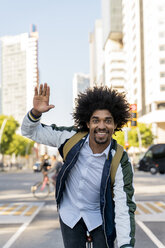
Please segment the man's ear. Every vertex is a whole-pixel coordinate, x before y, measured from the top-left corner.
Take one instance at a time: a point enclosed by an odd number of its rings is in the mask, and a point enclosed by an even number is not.
[[[86,123],[86,124],[89,129],[89,122]]]

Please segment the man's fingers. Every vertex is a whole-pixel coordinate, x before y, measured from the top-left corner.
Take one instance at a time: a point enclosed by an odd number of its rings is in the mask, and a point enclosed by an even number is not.
[[[34,95],[37,96],[38,96],[38,90],[37,85],[34,90]]]
[[[47,90],[47,96],[50,96],[50,87],[48,85]]]
[[[43,84],[41,84],[39,88],[39,95],[42,95],[43,91]]]
[[[43,93],[42,91],[43,96],[46,96],[47,94],[47,87],[48,89],[47,83],[45,83],[43,89]]]
[[[44,83],[44,85],[42,84],[40,85],[39,90],[39,94],[41,97],[41,95],[44,96],[50,96],[50,87],[46,84],[48,83]],[[35,88],[35,96],[37,96],[38,95],[38,91],[36,86]]]
[[[48,107],[48,111],[49,110],[55,107],[54,105],[49,105]]]

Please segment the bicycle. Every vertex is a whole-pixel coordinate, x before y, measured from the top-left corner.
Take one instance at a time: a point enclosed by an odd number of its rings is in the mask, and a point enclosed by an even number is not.
[[[50,178],[49,177],[47,173],[43,175],[43,181],[38,182],[36,183],[32,186],[31,187],[31,192],[32,192],[34,197],[39,199],[43,199],[48,197],[51,193],[55,192],[55,186],[54,181]]]

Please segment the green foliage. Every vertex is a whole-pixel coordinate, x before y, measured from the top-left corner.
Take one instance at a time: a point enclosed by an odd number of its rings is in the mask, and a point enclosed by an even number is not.
[[[113,136],[113,139],[117,140],[118,144],[122,145],[123,147],[124,145],[124,131],[120,131],[116,132]]]
[[[139,127],[142,139],[142,146],[147,147],[151,145],[152,143],[153,145],[154,138],[155,138],[152,132],[152,127],[151,123],[150,125],[147,125],[143,123],[139,123]]]
[[[137,128],[139,128],[141,139],[142,145],[143,147],[147,147],[151,145],[153,143],[154,137],[152,133],[151,126],[143,123],[138,123],[138,127],[135,127],[131,128],[128,132],[128,141],[129,145],[135,147],[139,147],[139,140],[138,135]],[[113,138],[116,139],[119,144],[124,146],[125,141],[124,140],[124,131],[118,131],[120,132],[116,132],[114,136],[113,134]]]
[[[0,115],[0,130],[4,132],[2,132],[1,142],[0,147],[0,151],[2,154],[6,154],[11,155],[14,153],[17,157],[19,155],[23,156],[31,154],[32,147],[34,146],[34,142],[20,135],[16,134],[16,130],[18,129],[19,125],[19,123],[11,116]],[[1,129],[2,125],[4,125],[3,128],[4,126],[3,130],[2,130]]]
[[[5,153],[10,155],[14,153],[17,157],[19,155],[23,156],[31,154],[31,151],[34,144],[34,142],[20,135],[16,134],[14,134],[13,139],[13,140],[10,144],[8,149]]]
[[[140,131],[141,141],[142,143],[142,147],[146,147],[150,146],[153,143],[154,137],[153,133],[152,135],[151,125],[149,125],[142,123],[138,123],[138,127]],[[128,138],[130,146],[138,147],[139,145],[139,140],[138,135],[137,128],[132,128],[128,133]]]
[[[13,139],[13,135],[14,135],[16,131],[19,126],[19,123],[11,116],[0,115],[0,128],[2,127],[3,123],[5,123],[6,121],[6,123],[3,130],[0,130],[4,132],[2,132],[2,136],[0,142],[1,142],[0,145],[0,152],[3,154],[5,154],[8,149],[9,145],[12,141]]]

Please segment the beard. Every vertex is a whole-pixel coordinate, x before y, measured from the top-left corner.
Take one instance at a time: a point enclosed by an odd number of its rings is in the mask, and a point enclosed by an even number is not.
[[[95,136],[94,134],[94,139],[97,144],[106,144],[109,140],[109,130],[104,129],[100,130],[102,129],[96,129],[94,132]],[[97,135],[98,132],[103,133],[107,134],[106,135],[106,137],[102,137],[98,138]]]
[[[97,144],[106,144],[108,140],[108,138],[105,140],[97,140],[96,137],[94,139]]]

